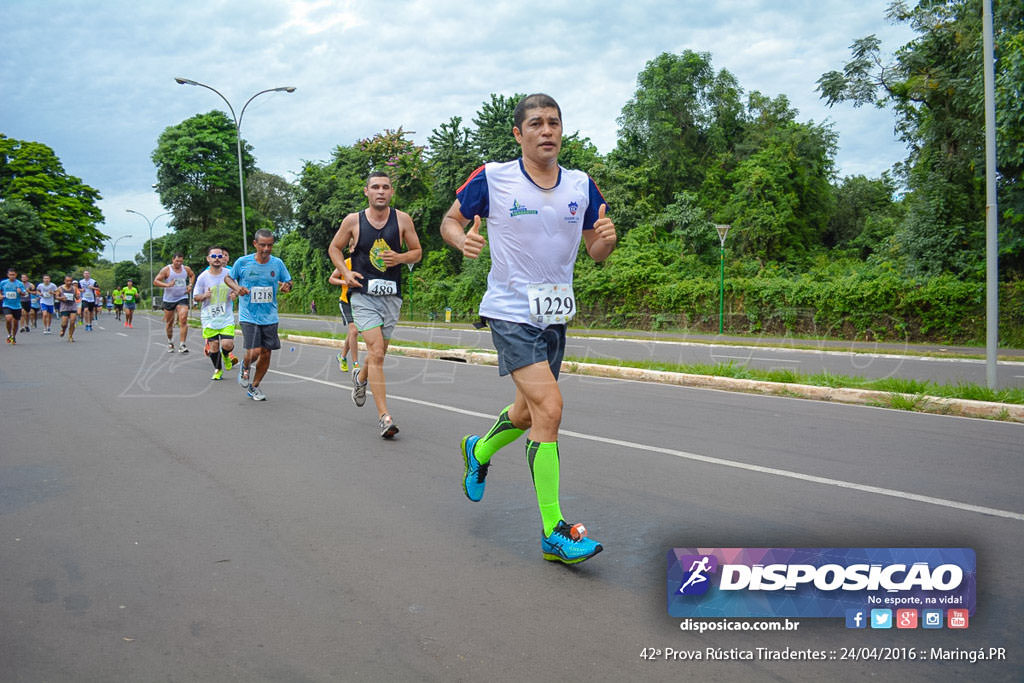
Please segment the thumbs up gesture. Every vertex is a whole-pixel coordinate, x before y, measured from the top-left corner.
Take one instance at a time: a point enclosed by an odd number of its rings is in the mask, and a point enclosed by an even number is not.
[[[606,216],[606,204],[601,204],[598,211],[598,217],[593,226],[594,231],[599,240],[604,243],[607,247],[614,247],[617,242],[617,236],[614,225],[611,219]]]
[[[473,223],[466,235],[462,248],[463,255],[468,258],[478,258],[486,242],[485,238],[480,233],[480,228],[481,220],[479,215],[474,215]]]

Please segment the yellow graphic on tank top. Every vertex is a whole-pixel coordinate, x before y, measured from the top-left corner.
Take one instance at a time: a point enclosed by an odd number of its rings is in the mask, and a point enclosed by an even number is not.
[[[381,272],[387,271],[387,266],[381,256],[381,252],[391,250],[391,248],[385,240],[378,238],[372,245],[369,251],[369,259],[372,266]]]

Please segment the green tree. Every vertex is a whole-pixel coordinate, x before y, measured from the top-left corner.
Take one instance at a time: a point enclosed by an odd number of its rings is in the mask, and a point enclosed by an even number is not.
[[[53,244],[49,239],[35,210],[26,202],[17,198],[0,201],[0,268],[6,277],[6,268],[13,267],[33,275],[42,271],[45,267],[49,253],[53,250]]]
[[[912,273],[932,274],[944,271],[981,276],[984,260],[984,178],[983,67],[980,0],[925,0],[913,5],[900,1],[890,4],[889,19],[911,25],[918,35],[896,52],[893,62],[884,64],[880,55],[881,42],[873,35],[853,41],[850,60],[841,71],[829,71],[818,80],[819,90],[830,106],[840,102],[891,108],[896,116],[897,130],[911,152],[901,171],[908,188],[907,216],[895,237]],[[1024,6],[1017,0],[998,0],[993,4],[996,39],[997,131],[999,200],[1001,212],[1001,258],[1005,273],[1024,275],[1024,101],[1019,92],[1024,76]]]
[[[902,206],[893,200],[897,187],[889,174],[885,172],[879,179],[870,179],[862,175],[845,177],[835,188],[835,208],[831,215],[824,240],[827,247],[842,249],[853,249],[860,258],[866,258],[883,247],[892,235],[902,218]]]
[[[242,251],[241,221],[235,127],[231,118],[221,111],[214,110],[206,114],[195,115],[179,124],[165,128],[151,157],[157,169],[157,188],[162,203],[173,215],[173,248],[186,254],[189,264],[202,263],[202,254],[209,243],[224,243],[233,253]],[[249,145],[242,140],[243,169],[247,177],[254,172],[255,163]],[[250,218],[258,219],[255,210]]]
[[[297,225],[295,209],[295,186],[279,175],[257,170],[246,178],[246,196],[247,214],[250,207],[256,215],[251,227],[252,232],[264,227],[282,235],[294,229]]]
[[[679,55],[663,53],[649,62],[638,76],[635,96],[626,103],[619,118],[619,140],[612,157],[617,164],[636,169],[655,197],[656,203],[669,204],[676,192],[700,188],[709,165],[716,155],[730,151],[743,130],[741,91],[734,76],[726,70],[714,72],[709,53],[697,53],[688,50]]]
[[[491,93],[490,100],[483,103],[473,120],[476,128],[472,136],[473,145],[482,160],[500,162],[512,160],[520,157],[520,148],[512,133],[514,122],[514,110],[518,102],[526,95],[519,92],[509,97]]]
[[[30,207],[44,235],[38,238],[23,234],[25,227],[35,225],[30,216],[15,206],[8,209],[7,220],[23,227],[17,228],[22,237],[9,236],[6,247],[29,250],[9,253],[7,257],[19,262],[37,262],[38,268],[60,270],[93,263],[107,236],[96,227],[104,220],[97,203],[101,198],[99,192],[85,184],[78,178],[67,174],[59,159],[51,148],[42,143],[21,141],[0,134],[0,201],[19,200]],[[41,252],[35,251],[40,247],[46,248]]]
[[[138,265],[130,261],[121,261],[114,265],[113,276],[114,278],[113,287],[122,287],[127,279],[132,279],[134,283],[140,284],[144,284],[143,276]]]

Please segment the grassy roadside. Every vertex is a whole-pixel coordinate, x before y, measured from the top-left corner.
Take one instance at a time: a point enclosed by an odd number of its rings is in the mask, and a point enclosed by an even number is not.
[[[564,359],[570,361],[680,373],[828,387],[862,389],[923,397],[938,397],[1024,405],[1024,389],[1018,388],[995,390],[973,384],[938,384],[934,382],[894,378],[872,379],[827,373],[803,374],[787,370],[764,370],[742,366],[731,362],[712,365],[704,364],[677,364],[653,361],[633,361],[629,360],[568,357]],[[428,342],[401,341],[401,346],[439,350],[463,349],[464,347]],[[280,333],[341,340],[343,336],[325,332],[281,329]],[[893,405],[905,409],[914,409],[914,405],[921,401],[906,401],[907,405]],[[482,351],[487,349],[468,349]]]

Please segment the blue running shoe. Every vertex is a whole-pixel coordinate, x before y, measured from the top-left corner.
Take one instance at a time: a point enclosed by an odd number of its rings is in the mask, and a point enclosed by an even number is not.
[[[465,494],[472,501],[477,502],[481,500],[484,494],[486,477],[490,463],[482,464],[475,457],[475,446],[481,437],[476,435],[467,435],[462,439],[461,448],[465,465],[465,474],[463,484]]]
[[[565,564],[574,564],[582,562],[597,554],[603,550],[603,546],[587,537],[585,527],[581,524],[571,525],[562,520],[556,526],[550,535],[542,540],[542,553],[545,560],[554,561],[559,561]]]

